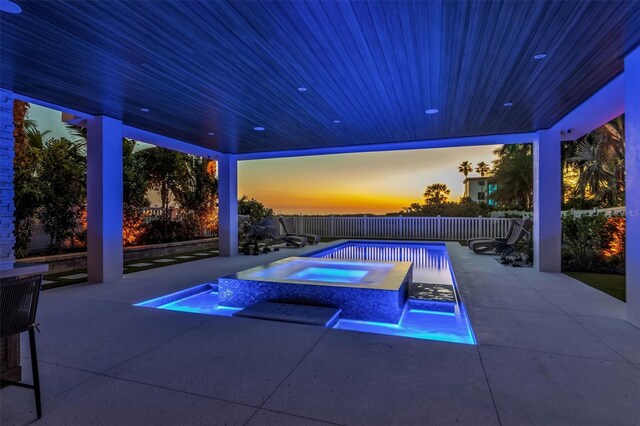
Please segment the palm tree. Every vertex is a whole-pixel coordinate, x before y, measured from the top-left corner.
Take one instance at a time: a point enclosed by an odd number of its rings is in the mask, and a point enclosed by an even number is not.
[[[489,173],[490,169],[489,165],[483,161],[480,161],[477,165],[475,171],[481,175],[481,177],[485,177],[485,174]],[[478,183],[481,187],[481,191],[484,195],[485,190],[484,192],[485,182],[483,181],[479,181]]]
[[[464,161],[462,162],[461,162],[457,170],[465,176],[465,182],[467,178],[469,173],[473,171],[472,163],[468,161]],[[467,188],[465,184],[465,192],[463,196],[463,197],[467,197]]]
[[[464,161],[462,162],[461,162],[458,168],[458,171],[464,175],[465,179],[467,178],[469,173],[473,171],[472,163],[468,161]]]
[[[532,155],[531,150],[519,149],[507,150],[494,161],[494,175],[498,185],[496,192],[491,195],[493,199],[504,206],[517,206],[520,208],[529,209],[532,204],[533,190]]]
[[[32,120],[25,120],[25,134],[27,138],[29,148],[32,150],[39,151],[43,149],[45,144],[45,137],[51,133],[50,129],[43,132],[36,128],[36,123]]]
[[[621,196],[624,191],[624,151],[625,147],[624,136],[624,118],[620,116],[592,132],[586,135],[575,144],[572,155],[567,159],[567,163],[573,163],[580,171],[577,186],[580,193],[585,194],[587,190],[594,194],[598,200],[614,206],[619,204]]]
[[[15,99],[13,105],[13,115],[14,133],[13,131],[14,141],[15,145],[22,146],[28,144],[28,139],[26,135],[26,126],[28,123],[27,117],[30,104],[27,102]]]
[[[446,202],[450,193],[450,191],[446,185],[442,183],[436,183],[428,186],[423,194],[425,198],[425,202],[428,204],[440,204]]]
[[[40,188],[37,170],[38,166],[38,155],[42,147],[42,135],[37,131],[35,122],[28,119],[29,103],[19,100],[14,100],[13,109],[14,131],[14,175],[13,179],[14,185],[14,205],[15,241],[14,250],[17,257],[22,257],[26,256],[31,238],[33,221],[40,203]],[[36,131],[39,136],[39,146],[34,146],[33,138]]]
[[[481,178],[485,176],[485,174],[489,173],[490,169],[489,165],[483,161],[482,161],[478,163],[477,164],[475,171],[480,174]]]

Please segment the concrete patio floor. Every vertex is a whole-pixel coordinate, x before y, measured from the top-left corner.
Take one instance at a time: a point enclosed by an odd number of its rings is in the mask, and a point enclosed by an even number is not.
[[[211,258],[130,274],[118,282],[100,285],[77,285],[42,292],[38,318],[41,332],[38,336],[44,416],[37,424],[104,424],[131,425],[244,424],[252,425],[393,424],[420,425],[471,424],[538,425],[636,425],[640,423],[640,330],[624,321],[624,303],[564,275],[501,266],[492,257],[475,255],[455,242],[447,245],[479,345],[471,346],[239,318],[228,318],[135,307],[131,304],[212,280],[220,276],[281,258],[296,255],[318,248],[290,249],[255,257]],[[1,424],[25,424],[36,420],[32,392],[13,387],[0,391]],[[31,379],[27,358],[23,358],[26,379]]]

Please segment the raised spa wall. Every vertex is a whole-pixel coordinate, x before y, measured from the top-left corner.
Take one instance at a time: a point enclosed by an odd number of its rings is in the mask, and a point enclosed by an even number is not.
[[[317,306],[329,306],[343,309],[339,317],[346,319],[393,323],[399,323],[408,295],[408,289],[412,282],[412,268],[409,268],[398,290],[392,290],[336,286],[330,285],[302,285],[291,283],[271,282],[255,280],[238,279],[232,276],[218,278],[219,302],[221,306],[243,308],[262,301],[269,301]]]

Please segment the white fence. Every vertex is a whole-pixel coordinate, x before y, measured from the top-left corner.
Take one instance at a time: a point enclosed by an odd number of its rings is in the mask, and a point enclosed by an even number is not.
[[[511,219],[503,218],[465,217],[461,218],[447,217],[405,217],[401,216],[389,217],[332,217],[294,216],[295,232],[300,233],[315,234],[326,237],[424,239],[425,240],[463,240],[481,237],[495,238],[502,237],[507,233]]]

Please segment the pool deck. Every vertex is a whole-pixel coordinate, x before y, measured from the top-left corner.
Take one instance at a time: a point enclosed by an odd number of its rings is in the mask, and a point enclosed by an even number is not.
[[[502,266],[491,257],[475,255],[457,243],[446,244],[479,346],[470,346],[249,319],[219,317],[136,307],[131,304],[192,286],[271,261],[316,250],[318,246],[283,250],[265,255],[212,258],[129,274],[123,279],[111,284],[70,286],[42,292],[38,317],[41,333],[37,335],[43,391],[43,418],[35,424],[105,424],[132,425],[243,424],[254,425],[391,424],[424,425],[468,424],[479,425],[636,425],[640,423],[640,330],[624,321],[624,303],[564,275]],[[1,424],[26,424],[36,419],[31,391],[12,387],[0,391]],[[26,379],[30,377],[27,359],[23,359]]]

